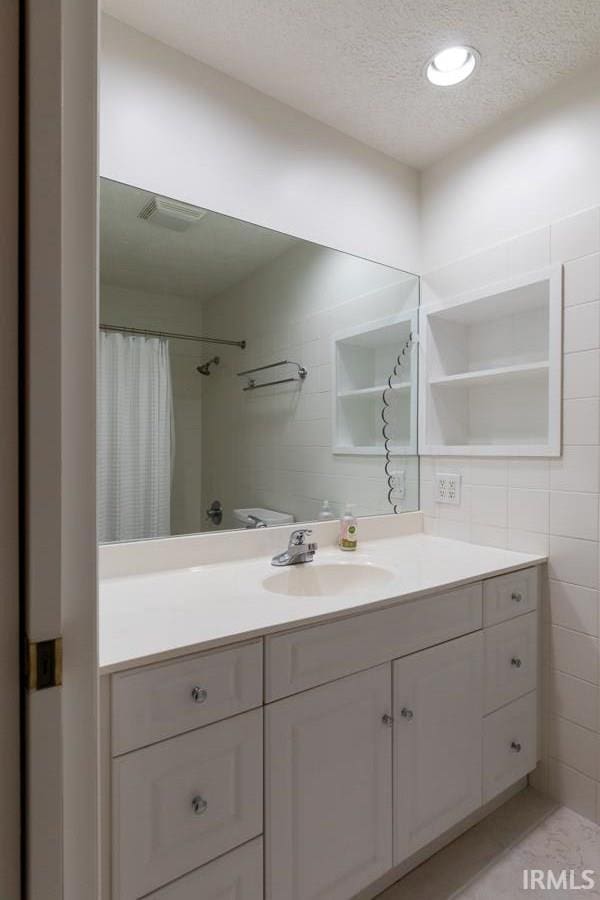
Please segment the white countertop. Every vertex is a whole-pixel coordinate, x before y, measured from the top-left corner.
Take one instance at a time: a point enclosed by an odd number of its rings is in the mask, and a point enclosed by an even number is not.
[[[319,596],[292,596],[269,592],[262,585],[263,578],[289,570],[272,568],[269,556],[102,579],[100,583],[99,623],[100,641],[99,658],[101,675],[119,670],[310,623],[319,622],[351,612],[374,609],[491,576],[545,562],[547,557],[481,546],[418,533],[405,536],[364,541],[355,553],[344,553],[333,546],[320,549],[310,568],[333,564],[381,566],[392,572],[385,583],[333,595]]]

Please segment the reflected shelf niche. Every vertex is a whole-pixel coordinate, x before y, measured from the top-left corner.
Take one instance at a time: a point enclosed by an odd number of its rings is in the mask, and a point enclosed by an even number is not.
[[[383,393],[388,387],[387,381],[392,372],[398,356],[410,334],[416,335],[419,315],[415,309],[340,331],[333,336],[332,355],[333,385],[333,453],[343,455],[383,455],[385,451],[382,428]],[[393,389],[388,393],[391,451],[398,455],[415,455],[417,450],[417,345],[415,341],[408,357],[407,365],[393,381]]]

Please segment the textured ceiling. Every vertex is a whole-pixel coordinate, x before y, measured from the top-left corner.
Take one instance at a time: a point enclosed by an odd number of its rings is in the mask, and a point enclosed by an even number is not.
[[[154,194],[102,178],[100,192],[100,273],[102,281],[148,292],[172,294],[204,300],[217,294],[235,284],[297,243],[295,238],[215,213],[209,213],[185,232],[174,232],[139,218],[139,213]]]
[[[515,108],[523,105],[566,77],[600,60],[600,0],[167,0],[103,0],[105,11],[138,29],[406,163],[423,168]],[[453,88],[437,88],[428,84],[422,74],[425,61],[440,48],[457,42],[475,46],[482,54],[482,65],[470,80]]]

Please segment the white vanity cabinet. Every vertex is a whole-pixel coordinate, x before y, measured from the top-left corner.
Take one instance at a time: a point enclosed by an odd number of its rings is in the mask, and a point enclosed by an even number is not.
[[[537,761],[537,717],[538,569],[534,566],[403,601],[248,641],[106,676],[103,680],[105,771],[110,790],[105,785],[104,860],[103,900],[222,900],[346,900],[410,866],[464,823],[484,814],[484,807],[533,770]]]
[[[392,864],[392,751],[390,666],[385,664],[274,703],[266,709],[266,770],[267,886],[266,897],[270,900],[310,900],[321,896],[331,900],[346,900],[388,870]]]

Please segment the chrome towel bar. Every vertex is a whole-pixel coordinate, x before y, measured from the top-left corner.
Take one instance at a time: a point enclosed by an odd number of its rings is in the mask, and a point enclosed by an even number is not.
[[[245,391],[253,390],[269,386],[293,382],[301,382],[305,380],[308,374],[308,370],[297,362],[289,360],[284,360],[242,371],[237,373],[238,376],[249,376],[255,373],[286,365],[292,365],[297,367],[297,375],[292,377],[257,384],[254,378],[248,378],[247,385],[242,389]]]

